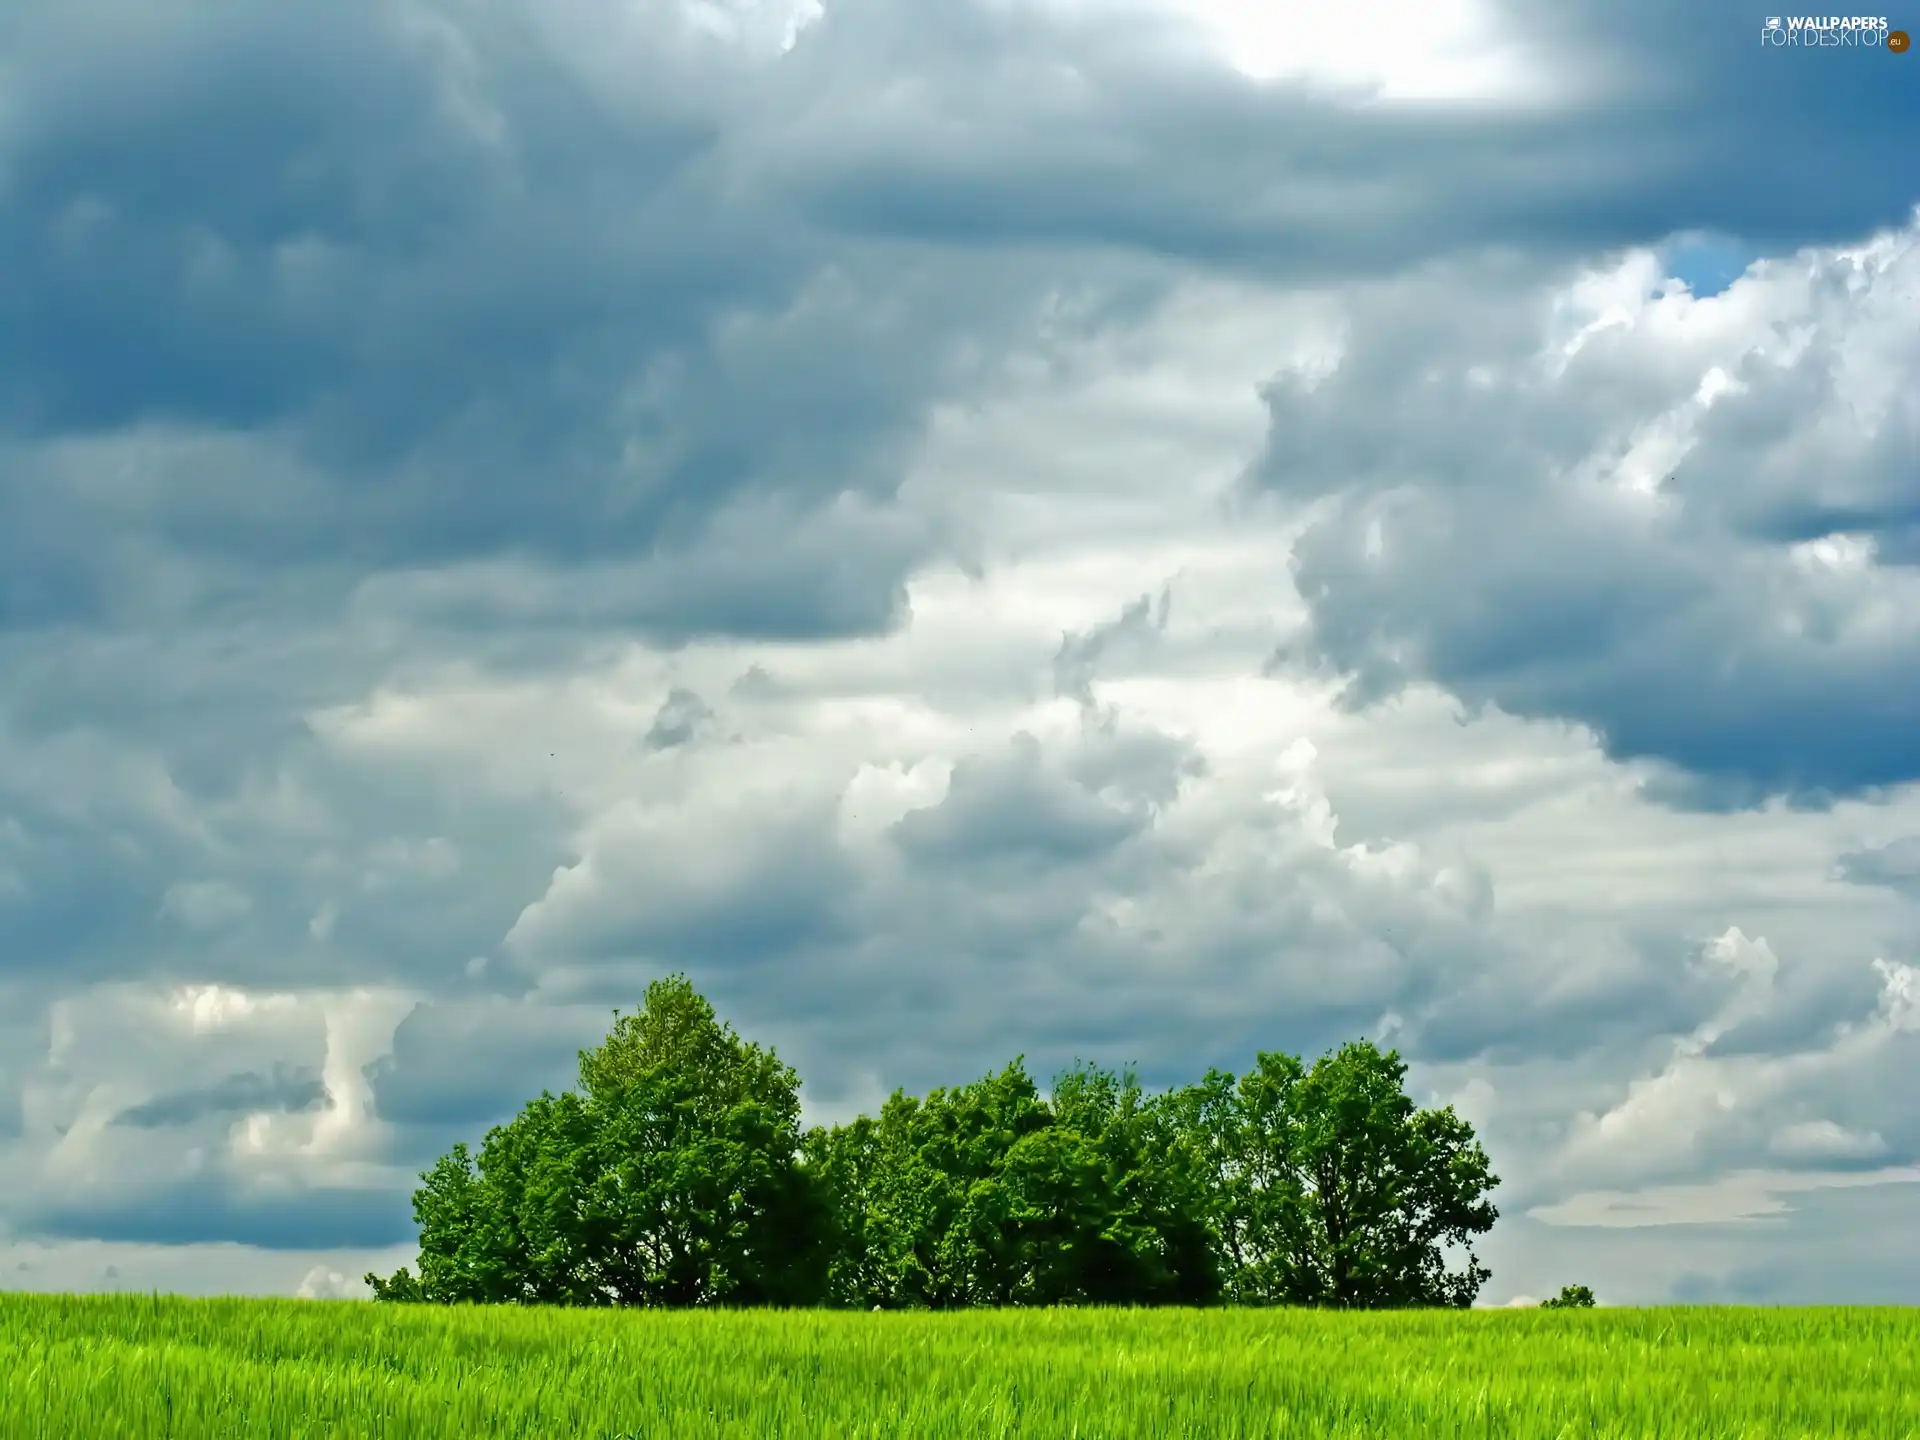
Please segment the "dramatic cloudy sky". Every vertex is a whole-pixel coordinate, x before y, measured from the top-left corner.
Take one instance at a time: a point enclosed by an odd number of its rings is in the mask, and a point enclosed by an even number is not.
[[[1759,10],[1718,0],[1448,0],[1310,8],[1229,0],[470,0],[12,0],[0,9],[0,1285],[353,1295],[363,1271],[408,1262],[416,1172],[574,1075],[575,1057],[653,977],[683,968],[737,1026],[795,1063],[819,1120],[1027,1058],[1043,1078],[1077,1056],[1137,1066],[1153,1086],[1371,1035],[1401,1048],[1417,1100],[1460,1107],[1503,1175],[1487,1304],[1590,1282],[1604,1302],[1920,1300],[1920,165],[1920,59],[1867,49],[1764,50]]]

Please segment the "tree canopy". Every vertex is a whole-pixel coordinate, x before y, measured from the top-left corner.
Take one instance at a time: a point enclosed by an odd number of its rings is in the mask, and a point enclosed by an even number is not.
[[[769,1051],[741,1041],[681,975],[651,984],[640,1014],[620,1018],[600,1048],[580,1053],[581,1096],[541,1094],[515,1120],[488,1133],[475,1171],[463,1144],[424,1175],[413,1207],[421,1232],[420,1274],[368,1279],[377,1298],[599,1305],[807,1304],[820,1298],[831,1249],[820,1187],[800,1166],[798,1077]]]
[[[1596,1302],[1593,1293],[1589,1287],[1582,1285],[1569,1285],[1563,1287],[1558,1296],[1541,1302],[1541,1308],[1593,1308]]]
[[[1148,1094],[1135,1076],[1079,1063],[1042,1094],[1020,1059],[974,1082],[915,1097],[897,1090],[874,1116],[801,1132],[798,1076],[771,1051],[741,1040],[683,975],[650,984],[639,1013],[620,1016],[600,1047],[580,1053],[580,1093],[543,1094],[486,1136],[477,1158],[461,1143],[423,1174],[412,1205],[420,1233],[419,1272],[366,1277],[378,1300],[678,1307],[755,1305],[920,1308],[1066,1304],[1297,1305],[1354,1308],[1469,1305],[1489,1274],[1470,1247],[1498,1216],[1487,1196],[1499,1183],[1469,1125],[1449,1108],[1418,1110],[1406,1093],[1399,1055],[1356,1041],[1306,1067],[1295,1057],[1264,1052],[1241,1078],[1215,1070],[1194,1085]]]

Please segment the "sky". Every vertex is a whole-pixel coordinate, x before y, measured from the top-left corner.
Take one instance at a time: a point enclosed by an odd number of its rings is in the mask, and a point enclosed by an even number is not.
[[[1136,1069],[1155,1088],[1365,1037],[1399,1049],[1413,1098],[1466,1116],[1501,1176],[1482,1304],[1522,1303],[1585,1282],[1603,1304],[1920,1302],[1920,165],[1920,60],[1869,47],[1767,48],[1761,11],[1716,0],[1351,3],[1314,20],[1231,0],[396,0],[15,0],[0,9],[0,1286],[346,1297],[415,1254],[410,1194],[434,1158],[576,1080],[577,1053],[675,970],[799,1071],[810,1123],[1025,1060],[1042,1082],[1077,1058]]]

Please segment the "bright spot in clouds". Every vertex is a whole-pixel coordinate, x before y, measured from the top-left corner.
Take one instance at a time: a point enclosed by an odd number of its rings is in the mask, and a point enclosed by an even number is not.
[[[1540,58],[1503,33],[1493,7],[1478,0],[1441,0],[1431,4],[1409,0],[1372,0],[1340,5],[1265,3],[1260,0],[1159,0],[1165,9],[1197,24],[1235,70],[1255,81],[1298,80],[1362,88],[1384,102],[1456,101],[1509,102],[1536,100],[1551,93]]]

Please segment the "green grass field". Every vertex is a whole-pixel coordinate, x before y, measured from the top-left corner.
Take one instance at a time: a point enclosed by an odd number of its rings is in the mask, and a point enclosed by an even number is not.
[[[1642,1437],[1920,1437],[1920,1309],[1677,1309],[1360,1314],[1233,1311],[1040,1311],[930,1315],[819,1313],[634,1313],[374,1306],[367,1303],[0,1294],[0,1436],[7,1437],[497,1437],[1002,1437]]]

